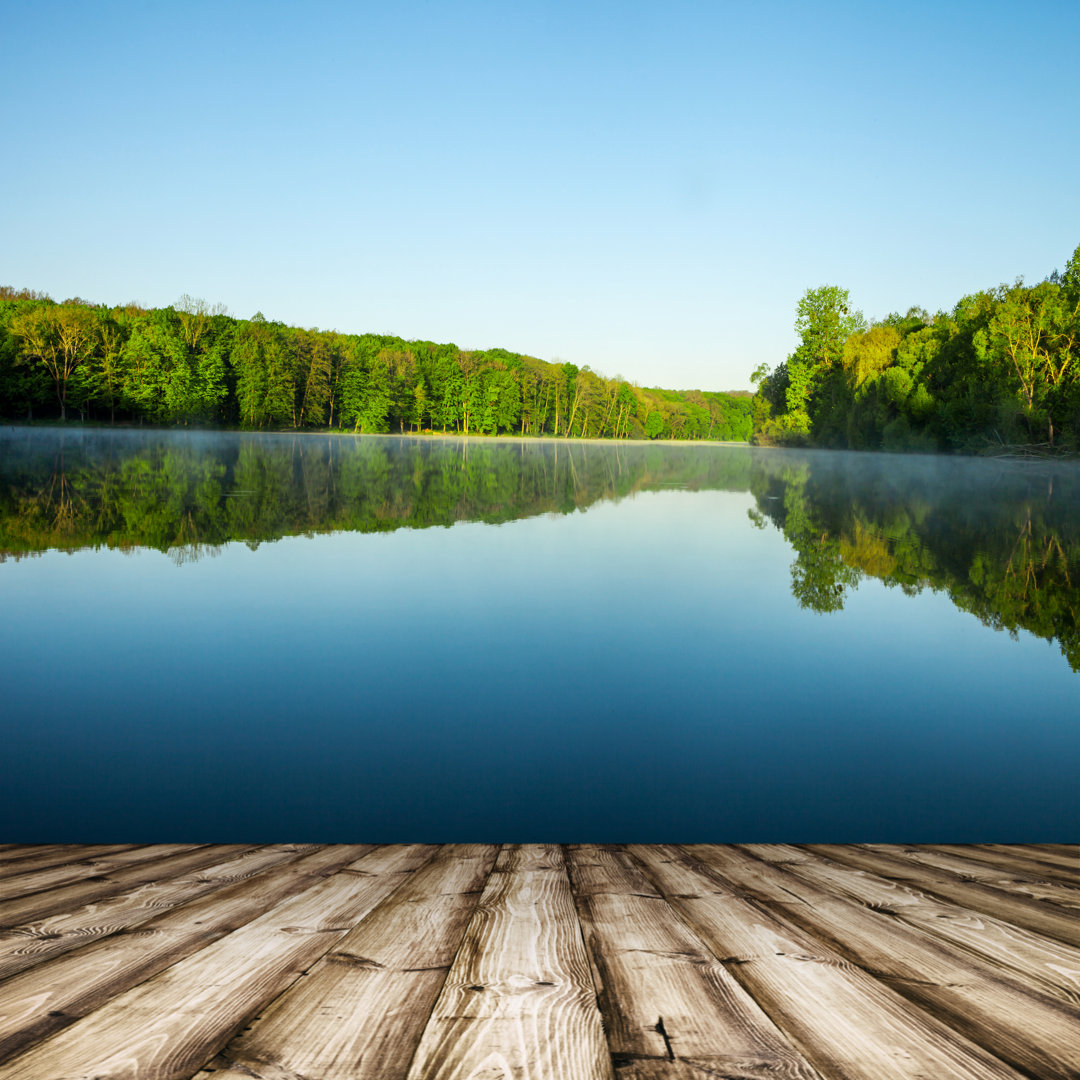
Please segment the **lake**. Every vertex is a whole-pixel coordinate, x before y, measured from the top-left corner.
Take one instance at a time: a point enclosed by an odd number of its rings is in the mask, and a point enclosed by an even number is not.
[[[0,430],[0,577],[4,783],[0,792],[0,839],[7,842],[287,841],[1076,842],[1080,812],[1080,464],[770,450],[705,444],[635,445],[515,440],[11,429]]]

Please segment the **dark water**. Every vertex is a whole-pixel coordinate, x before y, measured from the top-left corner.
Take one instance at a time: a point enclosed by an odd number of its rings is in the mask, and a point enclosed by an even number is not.
[[[221,841],[1076,841],[1080,832],[1080,466],[692,447],[471,440],[56,432],[21,430],[0,434],[1,839],[5,841]]]

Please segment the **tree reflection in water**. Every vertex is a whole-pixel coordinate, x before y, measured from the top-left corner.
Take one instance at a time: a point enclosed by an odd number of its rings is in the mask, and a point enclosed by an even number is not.
[[[169,553],[179,563],[194,561],[235,540],[254,546],[286,536],[341,531],[367,532],[452,525],[461,521],[500,523],[541,514],[564,514],[641,491],[660,488],[747,491],[755,496],[754,525],[779,528],[796,553],[791,568],[791,593],[802,607],[825,613],[842,611],[847,594],[866,576],[913,595],[927,588],[946,593],[955,605],[997,630],[1025,631],[1058,644],[1073,670],[1080,670],[1080,591],[1080,466],[1068,464],[673,445],[343,436],[50,431],[17,428],[0,434],[0,561],[57,549],[146,547]]]

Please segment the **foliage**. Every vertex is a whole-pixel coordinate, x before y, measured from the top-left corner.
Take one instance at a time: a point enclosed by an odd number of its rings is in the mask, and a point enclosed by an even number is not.
[[[1044,446],[1049,450],[1080,450],[1080,246],[1060,274],[1056,271],[1037,285],[1012,284],[966,296],[950,311],[931,315],[919,308],[889,315],[869,327],[849,305],[847,292],[833,285],[807,291],[797,307],[798,348],[772,372],[762,366],[754,373],[753,440],[856,449],[998,451],[1007,446]]]
[[[336,430],[366,434],[440,431],[468,435],[511,434],[573,438],[748,440],[753,423],[748,395],[639,388],[570,363],[552,363],[502,349],[467,351],[456,346],[373,334],[351,335],[285,326],[258,314],[247,320],[230,318],[222,307],[185,295],[172,307],[146,311],[137,307],[109,308],[75,300],[59,306],[42,294],[0,287],[0,415],[23,418],[65,416],[71,405],[86,419],[185,426],[236,426],[253,430]]]

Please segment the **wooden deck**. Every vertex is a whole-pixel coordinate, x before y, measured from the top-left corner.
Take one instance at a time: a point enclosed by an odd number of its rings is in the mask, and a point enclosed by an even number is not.
[[[1080,1077],[1080,846],[494,846],[384,846],[216,845],[0,846],[0,1080],[434,1080],[991,1080]]]

